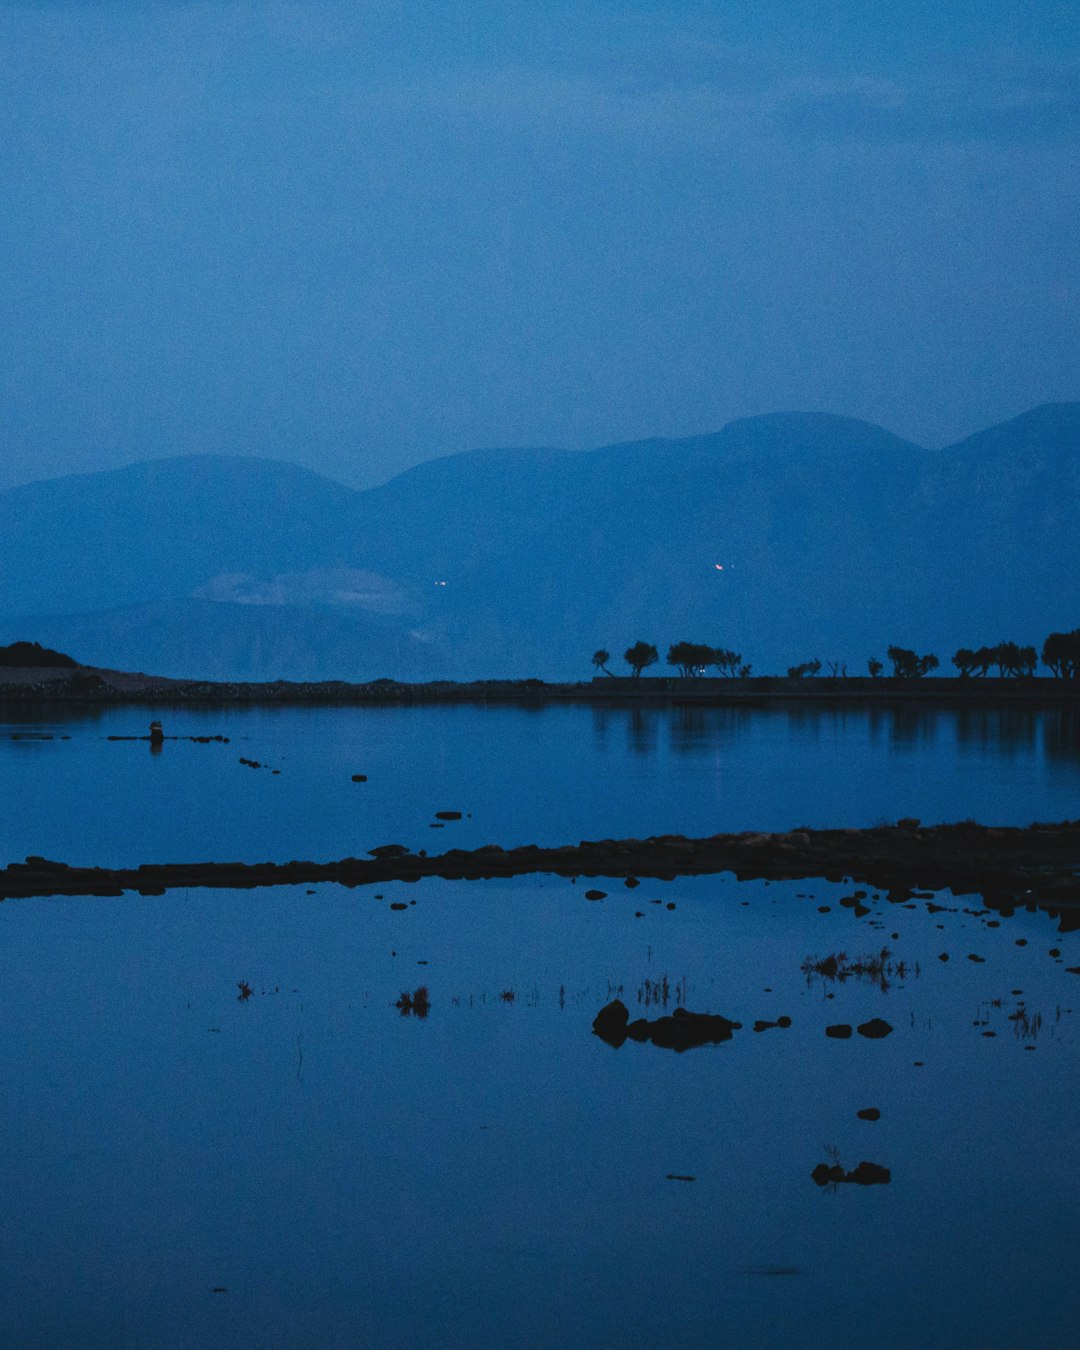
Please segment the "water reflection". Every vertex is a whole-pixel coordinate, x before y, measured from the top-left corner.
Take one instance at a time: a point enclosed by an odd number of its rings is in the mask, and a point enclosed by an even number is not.
[[[1074,768],[1080,765],[1080,709],[1057,709],[1045,713],[1042,718],[1044,747],[1048,759]]]
[[[831,953],[824,957],[808,956],[800,967],[809,988],[818,980],[826,984],[842,984],[849,980],[863,981],[885,992],[895,983],[902,983],[910,974],[919,975],[919,968],[917,962],[913,967],[903,960],[895,960],[889,948],[883,946],[878,953],[851,959],[845,952]]]
[[[342,857],[395,838],[415,848],[428,845],[434,810],[454,804],[465,817],[453,824],[453,845],[467,849],[490,843],[556,846],[579,839],[873,825],[907,816],[933,822],[973,819],[992,825],[1071,818],[1077,814],[1076,777],[1080,762],[1080,713],[1059,709],[834,708],[801,703],[763,707],[455,707],[161,710],[169,743],[160,758],[147,755],[145,727],[152,710],[109,708],[49,722],[25,715],[0,727],[0,863],[37,854],[86,865],[123,866],[159,860],[198,861],[217,856],[249,861]]]
[[[1050,715],[1044,711],[1021,708],[963,708],[955,713],[957,743],[963,747],[981,750],[992,746],[996,753],[1009,756],[1032,752],[1036,749],[1040,722]]]
[[[940,724],[939,710],[919,706],[902,704],[891,710],[889,733],[891,744],[906,748],[932,746],[936,741]]]
[[[394,1006],[398,1009],[402,1017],[414,1016],[420,1019],[424,1019],[428,1017],[431,1008],[429,989],[426,985],[422,985],[410,992],[402,991]]]

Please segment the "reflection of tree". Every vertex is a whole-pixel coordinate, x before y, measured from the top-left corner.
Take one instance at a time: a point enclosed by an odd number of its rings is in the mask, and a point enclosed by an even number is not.
[[[720,707],[685,705],[670,707],[613,707],[595,704],[591,710],[594,743],[601,749],[607,748],[612,735],[625,735],[628,746],[637,755],[648,755],[656,752],[662,729],[666,727],[668,744],[674,754],[681,757],[711,754],[745,735],[754,726],[763,731],[766,720],[784,715],[775,708]]]
[[[657,723],[656,710],[635,706],[629,710],[628,737],[629,749],[637,756],[650,756],[656,754],[657,742]]]
[[[1046,711],[1042,715],[1044,752],[1048,760],[1073,768],[1080,766],[1080,712],[1073,707]]]
[[[708,750],[712,739],[708,710],[698,706],[687,705],[673,709],[673,716],[671,728],[671,742],[673,750],[679,755],[698,754]]]
[[[889,743],[907,747],[921,744],[930,745],[937,741],[939,710],[899,705],[891,711],[891,724],[889,730]]]
[[[771,708],[752,710],[745,707],[708,707],[685,705],[670,710],[670,742],[673,752],[679,756],[700,756],[710,754],[744,736],[756,722],[759,730],[763,728],[764,719],[776,716],[776,710]]]
[[[957,743],[967,748],[990,748],[999,753],[1012,757],[1022,753],[1032,753],[1036,747],[1038,723],[1043,714],[1035,710],[1020,708],[965,708],[955,711]]]

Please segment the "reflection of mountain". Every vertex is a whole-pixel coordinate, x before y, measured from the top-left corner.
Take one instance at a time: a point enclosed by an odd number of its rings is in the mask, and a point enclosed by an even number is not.
[[[1080,624],[1074,543],[1080,523],[1080,405],[1051,405],[941,451],[926,451],[867,423],[819,414],[772,415],[733,423],[717,434],[678,441],[649,441],[581,453],[546,450],[477,452],[429,462],[362,494],[285,463],[193,456],[0,492],[0,640],[33,637],[91,660],[170,673],[262,676],[589,676],[589,654],[601,645],[618,654],[638,636],[661,646],[682,638],[735,647],[761,674],[813,656],[848,661],[853,674],[890,642],[937,652],[946,664],[956,646],[1010,639],[1038,643],[1047,632]]]

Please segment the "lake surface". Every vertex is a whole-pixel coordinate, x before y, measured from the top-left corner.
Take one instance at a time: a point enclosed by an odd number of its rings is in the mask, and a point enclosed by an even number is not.
[[[800,705],[756,709],[619,709],[555,705],[537,708],[459,706],[361,709],[251,709],[228,712],[119,709],[62,723],[0,721],[0,860],[40,854],[71,863],[122,866],[147,861],[336,859],[391,841],[430,851],[488,843],[557,845],[582,839],[877,824],[910,815],[933,823],[973,818],[983,823],[1022,823],[1080,817],[1080,715],[1067,710],[830,709]],[[142,734],[156,714],[171,736],[226,734],[228,745],[169,741],[157,756],[145,742],[107,739]],[[441,831],[432,828],[434,811],[460,810],[469,817]]]
[[[5,1281],[0,1298],[0,1342],[17,1346],[857,1346],[1071,1347],[1080,1310],[1080,1120],[1077,1116],[1080,933],[1062,934],[1045,912],[992,913],[974,897],[865,898],[871,912],[856,919],[848,888],[822,883],[742,883],[724,875],[639,885],[535,876],[508,881],[174,892],[158,898],[25,900],[0,904],[0,1150]],[[105,736],[141,733],[152,714],[122,709],[89,721],[0,728],[4,861],[31,853],[108,865],[175,858],[339,857],[391,839],[433,848],[662,832],[865,823],[905,815],[1009,821],[1076,816],[1079,749],[1063,713],[958,714],[650,712],[449,708],[161,714],[170,734],[228,734],[229,744],[110,742]],[[592,1033],[595,1014],[615,997],[647,1019],[681,1006],[742,1022],[729,1041],[680,1053],[632,1040],[614,1048]],[[888,1184],[816,1184],[814,1167],[868,1161],[890,1170]],[[829,979],[803,966],[832,952],[855,962],[885,949],[884,972]],[[882,1039],[826,1037],[825,1027],[878,1018],[894,1029]],[[394,1006],[422,985],[430,992],[426,1017]],[[437,809],[472,811],[472,818],[428,830]]]

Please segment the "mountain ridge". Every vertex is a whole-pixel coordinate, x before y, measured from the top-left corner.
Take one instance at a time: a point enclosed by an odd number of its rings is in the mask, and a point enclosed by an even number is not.
[[[1040,637],[1040,630],[1080,623],[1073,538],[1080,537],[1080,404],[1047,404],[934,451],[870,423],[823,413],[774,413],[739,419],[702,436],[617,443],[586,452],[545,448],[473,451],[429,460],[372,489],[354,489],[287,461],[221,455],[172,457],[0,491],[0,636],[36,638],[68,651],[92,640],[95,650],[74,652],[95,664],[116,665],[111,640],[140,668],[190,675],[200,658],[221,678],[564,676],[580,673],[596,646],[618,651],[640,635],[662,645],[682,638],[738,647],[760,672],[817,656],[859,662],[892,640],[914,647]],[[149,605],[157,619],[140,623],[123,610]]]

